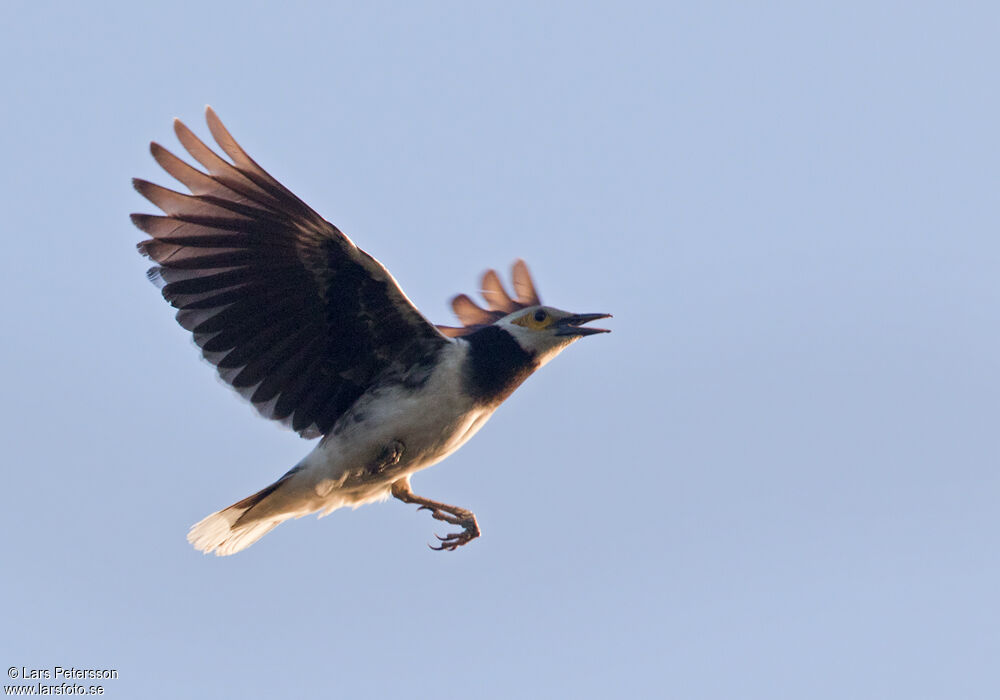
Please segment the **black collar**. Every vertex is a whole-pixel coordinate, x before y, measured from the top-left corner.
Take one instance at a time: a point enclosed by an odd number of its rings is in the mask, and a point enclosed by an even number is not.
[[[470,345],[469,355],[464,372],[464,389],[480,403],[488,405],[497,405],[509,396],[539,365],[535,355],[524,350],[509,332],[495,325],[489,325],[463,337]]]

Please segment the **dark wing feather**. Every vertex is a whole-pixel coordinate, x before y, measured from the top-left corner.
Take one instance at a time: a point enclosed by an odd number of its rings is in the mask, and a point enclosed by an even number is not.
[[[493,270],[486,270],[481,281],[481,291],[489,309],[485,309],[477,305],[468,295],[460,294],[452,299],[452,306],[455,314],[464,326],[456,327],[438,325],[437,330],[450,337],[458,337],[467,335],[496,321],[513,312],[542,303],[536,291],[526,263],[519,258],[513,265],[512,276],[516,299],[511,298],[504,288],[498,274]]]
[[[187,195],[138,179],[134,187],[165,215],[133,214],[132,221],[152,238],[139,243],[139,251],[159,264],[150,270],[150,278],[161,287],[164,298],[178,309],[177,322],[192,333],[204,356],[217,367],[221,377],[251,402],[266,417],[282,421],[307,438],[325,434],[351,405],[387,371],[404,372],[419,365],[450,341],[416,310],[385,268],[273,178],[242,150],[209,107],[205,113],[212,136],[232,163],[223,159],[177,120],[174,131],[188,152],[207,172],[196,169],[157,144],[151,144],[152,155],[165,170],[192,192]]]

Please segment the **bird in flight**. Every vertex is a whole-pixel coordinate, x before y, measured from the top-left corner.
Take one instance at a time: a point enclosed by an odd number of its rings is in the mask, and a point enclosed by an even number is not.
[[[542,304],[524,261],[513,263],[513,298],[492,269],[481,278],[485,309],[463,293],[451,301],[461,327],[436,326],[425,319],[383,266],[266,172],[239,146],[209,106],[205,116],[213,138],[230,161],[212,150],[178,119],[173,123],[178,140],[203,170],[194,167],[154,142],[150,150],[157,163],[191,192],[186,194],[135,178],[135,189],[164,214],[132,214],[133,223],[151,237],[137,244],[139,251],[157,264],[147,274],[177,312],[176,317],[223,379],[251,403],[261,415],[281,422],[306,438],[321,438],[312,451],[274,483],[193,525],[187,538],[197,550],[228,556],[248,547],[284,520],[395,497],[461,529],[441,538],[437,550],[454,550],[481,535],[473,512],[416,495],[410,487],[411,475],[448,457],[479,430],[499,405],[531,374],[580,337],[609,331],[583,325],[611,314],[575,314]]]

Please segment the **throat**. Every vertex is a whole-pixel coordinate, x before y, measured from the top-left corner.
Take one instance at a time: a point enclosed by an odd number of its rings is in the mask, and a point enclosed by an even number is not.
[[[466,392],[475,398],[478,403],[486,405],[497,405],[504,400],[539,366],[536,357],[523,349],[507,331],[495,326],[487,326],[464,337],[470,347],[463,378]]]

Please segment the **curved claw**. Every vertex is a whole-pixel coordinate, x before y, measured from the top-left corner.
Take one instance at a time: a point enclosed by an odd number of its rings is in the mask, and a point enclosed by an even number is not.
[[[451,534],[443,537],[434,532],[434,535],[442,544],[438,546],[434,546],[429,544],[430,548],[436,551],[441,551],[447,547],[451,539],[459,535]]]
[[[463,532],[449,534],[443,537],[435,533],[435,537],[441,542],[440,546],[436,546],[427,545],[432,549],[436,551],[453,551],[459,547],[466,544],[479,535],[478,528],[471,527],[467,526]]]

